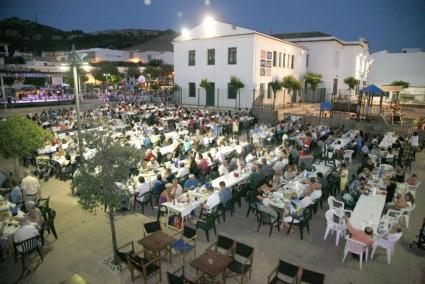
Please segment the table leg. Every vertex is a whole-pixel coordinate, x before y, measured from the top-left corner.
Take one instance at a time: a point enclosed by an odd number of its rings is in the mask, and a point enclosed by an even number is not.
[[[224,284],[226,283],[226,269],[225,267],[222,273],[222,280]]]

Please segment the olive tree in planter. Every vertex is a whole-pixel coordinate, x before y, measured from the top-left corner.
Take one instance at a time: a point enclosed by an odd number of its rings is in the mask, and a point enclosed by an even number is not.
[[[123,146],[118,142],[114,142],[110,135],[103,135],[102,133],[94,134],[85,138],[88,145],[95,147],[97,151],[94,157],[86,161],[79,169],[74,178],[73,183],[79,194],[79,203],[82,208],[90,212],[95,212],[98,207],[105,206],[109,212],[107,213],[110,225],[112,238],[112,245],[114,256],[114,264],[118,264],[119,260],[117,254],[117,244],[115,226],[115,214],[116,210],[122,208],[123,201],[129,200],[130,196],[130,192],[125,188],[118,188],[117,183],[125,184],[130,176],[131,169],[135,167],[138,161],[143,159],[143,152],[137,150],[136,148],[128,146]]]
[[[38,149],[42,147],[43,143],[46,139],[53,139],[53,134],[49,131],[44,129],[30,119],[21,116],[17,116],[0,122],[0,153],[6,158],[14,158],[14,170],[16,179],[20,176],[19,169],[19,159],[30,156]]]
[[[313,92],[313,97],[314,95],[316,90],[321,81],[322,77],[322,75],[317,73],[307,72],[304,76],[304,78],[306,85],[308,84]]]
[[[237,101],[240,109],[240,89],[244,88],[244,84],[243,83],[239,78],[235,76],[232,76],[231,75],[229,84],[230,88],[231,88],[237,92],[237,98],[235,98],[235,110],[237,107],[236,108]]]
[[[273,92],[273,101],[272,108],[274,111],[275,105],[276,94],[282,89],[283,85],[284,84],[280,81],[276,79],[269,83],[269,84]]]
[[[356,86],[358,86],[360,81],[359,80],[354,78],[353,76],[350,76],[346,78],[345,77],[344,82],[347,86],[348,85],[350,92],[351,94],[351,91],[355,89]]]

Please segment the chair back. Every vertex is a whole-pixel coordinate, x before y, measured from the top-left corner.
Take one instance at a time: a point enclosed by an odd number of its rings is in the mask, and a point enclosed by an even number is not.
[[[334,198],[333,196],[329,196],[328,199],[329,209],[338,209],[343,210],[344,208],[344,202],[339,201]]]
[[[303,269],[302,272],[301,278],[301,282],[306,283],[317,284],[321,284],[325,282],[325,274],[305,269]]]
[[[159,221],[152,221],[154,222],[145,223],[144,226],[144,231],[147,233],[145,234],[150,234],[161,230],[161,226]]]
[[[167,275],[168,281],[169,284],[185,284],[184,275],[178,276],[172,273],[167,271]]]
[[[38,235],[33,237],[18,243],[14,243],[14,244],[15,252],[19,246],[21,248],[20,252],[28,254],[41,247],[41,237]]]
[[[141,202],[145,202],[149,201],[150,198],[151,200],[151,193],[152,192],[148,191],[144,193],[140,195],[141,194],[137,194],[136,196],[136,200],[139,200]]]
[[[218,235],[217,240],[217,247],[226,250],[228,250],[232,248],[234,244],[234,240],[229,238],[222,235]]]
[[[296,276],[298,272],[299,268],[299,266],[298,266],[282,260],[279,260],[278,273],[282,274],[286,276],[292,277],[292,278]]]
[[[197,232],[196,230],[188,226],[184,226],[183,231],[183,236],[189,239],[191,239],[196,236]]]
[[[255,249],[247,245],[242,243],[236,242],[235,253],[237,255],[247,258],[251,257],[253,253],[254,250]]]
[[[347,238],[345,250],[348,251],[358,254],[362,254],[367,246],[362,242],[355,240],[354,240],[351,238]]]
[[[44,216],[50,207],[49,206],[50,196],[46,197],[48,198],[42,198],[38,200],[38,202],[37,206],[41,211]]]

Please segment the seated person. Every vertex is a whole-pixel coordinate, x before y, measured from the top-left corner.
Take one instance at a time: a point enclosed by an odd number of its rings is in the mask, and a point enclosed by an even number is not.
[[[165,186],[165,190],[162,191],[159,197],[159,201],[158,202],[160,206],[162,203],[169,202],[172,200],[172,184],[168,183]]]
[[[175,177],[172,181],[172,183],[171,196],[175,198],[179,198],[183,192],[183,189],[181,185],[179,184],[177,179]]]
[[[221,176],[222,176],[228,173],[229,171],[227,167],[228,167],[228,163],[225,159],[222,164],[219,166],[218,171],[220,175]]]
[[[13,179],[11,182],[12,187],[11,196],[11,202],[15,204],[16,204],[19,202],[22,202],[23,199],[22,192],[21,188],[17,185],[17,181]],[[17,205],[18,209],[19,210],[22,206],[22,204],[18,204],[20,205]]]
[[[137,195],[137,199],[142,202],[145,201],[142,199],[142,195],[150,191],[150,187],[148,183],[146,182],[144,177],[143,176],[139,176],[138,179],[138,183],[135,188],[135,192],[139,195]]]
[[[160,166],[158,162],[155,157],[151,157],[150,161],[147,163],[146,168],[149,170],[156,170],[160,168]]]
[[[318,182],[316,178],[312,177],[313,178],[309,178],[308,183],[308,187],[304,192],[304,196],[310,196],[313,202],[321,198],[322,192],[321,188],[321,184]]]
[[[208,213],[210,213],[214,207],[215,207],[220,204],[220,196],[219,191],[215,191],[211,193],[202,207],[207,210]],[[213,190],[212,186],[211,188],[210,186],[209,190]]]
[[[347,229],[350,234],[352,239],[363,243],[367,246],[372,246],[373,242],[373,228],[369,227],[365,227],[364,231],[354,228],[350,222],[347,222],[347,218],[346,217]]]
[[[40,209],[36,207],[36,205],[34,201],[28,201],[25,203],[25,207],[27,211],[27,216],[29,221],[34,223],[37,225],[35,225],[38,230],[40,230],[43,222],[44,221],[41,210]]]
[[[414,173],[412,174],[408,177],[406,178],[405,182],[411,186],[416,186],[418,182],[417,178],[417,174]]]
[[[195,175],[191,174],[190,174],[188,179],[185,181],[184,185],[184,189],[187,190],[192,190],[196,188],[198,186],[199,182],[196,178]]]
[[[224,181],[220,181],[219,185],[220,187],[220,200],[221,204],[225,205],[226,204],[231,200],[232,196],[232,192],[230,188],[228,187],[226,187],[226,185]]]
[[[185,177],[189,175],[189,168],[185,166],[185,164],[184,163],[180,163],[180,168],[179,168],[177,173],[176,178],[181,178]]]
[[[298,174],[297,170],[295,165],[288,165],[287,169],[284,174],[284,178],[287,180],[290,180],[297,176]]]
[[[170,168],[166,168],[165,173],[166,178],[165,179],[167,183],[172,183],[173,179],[175,178],[175,174],[173,174]]]
[[[412,194],[413,193],[408,192],[403,195],[399,194],[397,194],[397,195],[394,202],[390,203],[388,203],[386,207],[388,211],[389,209],[398,211],[404,209],[408,209],[412,207],[414,203],[414,198]]]
[[[165,189],[165,184],[163,180],[162,181],[162,176],[159,174],[158,173],[156,180],[152,181],[152,194],[158,196],[162,193],[161,192]]]
[[[250,173],[249,181],[249,185],[252,190],[256,190],[258,187],[262,179],[260,173],[261,169],[260,165],[257,164],[255,167],[255,168],[251,174]]]
[[[32,225],[27,217],[25,217],[20,220],[20,227],[15,233],[14,237],[14,241],[15,243],[19,243],[39,235],[39,230],[33,225]],[[22,251],[22,250],[21,246],[18,246],[17,249],[18,251]]]

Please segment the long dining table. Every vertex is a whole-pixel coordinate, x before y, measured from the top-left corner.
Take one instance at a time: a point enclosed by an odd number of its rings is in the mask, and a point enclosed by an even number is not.
[[[375,233],[379,227],[381,216],[385,205],[386,195],[376,194],[371,193],[368,195],[362,195],[359,199],[351,215],[350,220],[351,224],[356,228],[362,230],[367,226],[373,227]]]

